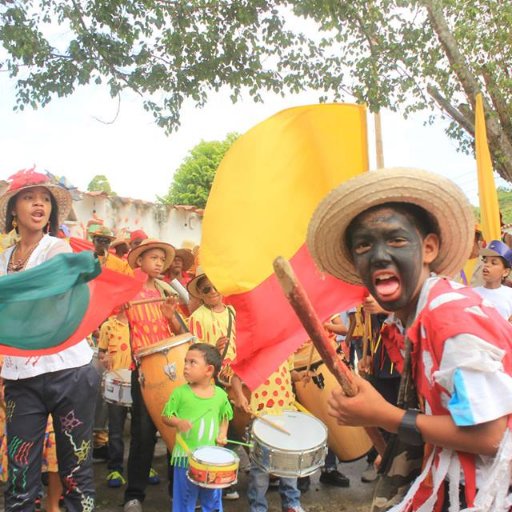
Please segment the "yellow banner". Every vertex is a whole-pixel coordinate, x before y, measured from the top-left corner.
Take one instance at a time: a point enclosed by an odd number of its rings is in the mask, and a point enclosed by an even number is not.
[[[501,239],[501,233],[498,198],[493,173],[493,167],[488,145],[484,110],[481,92],[476,95],[475,118],[475,146],[477,166],[479,194],[480,215],[483,234],[486,241],[497,240]]]
[[[206,207],[202,229],[201,265],[222,293],[226,295],[241,293],[251,290],[272,274],[272,260],[279,255],[289,258],[304,244],[308,223],[315,208],[328,191],[349,178],[368,169],[366,111],[364,105],[322,104],[288,109],[280,112],[252,128],[235,142],[219,166]]]

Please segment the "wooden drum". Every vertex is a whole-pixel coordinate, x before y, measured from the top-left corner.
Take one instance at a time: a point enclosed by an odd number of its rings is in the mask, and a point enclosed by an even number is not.
[[[167,426],[163,423],[162,416],[163,409],[174,389],[186,383],[183,373],[185,356],[190,345],[198,340],[189,333],[187,333],[166,339],[156,344],[138,350],[134,356],[138,368],[141,393],[149,413],[155,425],[159,431],[169,450],[172,451],[175,441],[175,429]]]
[[[328,445],[335,453],[340,461],[347,462],[359,459],[366,455],[372,447],[372,442],[363,427],[340,426],[334,418],[328,414],[328,406],[327,401],[330,397],[333,390],[340,387],[335,378],[322,361],[315,349],[311,365],[313,377],[308,383],[301,381],[295,383],[297,397],[299,402],[311,413],[326,424],[328,431]],[[295,359],[295,370],[305,370],[308,362],[311,343],[302,347]]]

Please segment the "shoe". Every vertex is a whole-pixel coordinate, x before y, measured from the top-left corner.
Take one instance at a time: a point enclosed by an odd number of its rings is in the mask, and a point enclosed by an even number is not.
[[[152,468],[151,468],[149,473],[148,480],[148,484],[153,485],[158,485],[160,482],[160,478],[157,472]]]
[[[279,477],[273,476],[275,475],[270,475],[269,480],[269,484],[268,488],[271,489],[278,489],[279,487],[280,482]]]
[[[115,470],[109,473],[106,478],[107,480],[107,486],[110,488],[118,488],[127,483],[123,476],[119,471]]]
[[[138,500],[137,499],[133,499],[126,502],[123,507],[123,512],[141,512],[143,511],[142,507],[142,503]]]
[[[369,463],[367,467],[361,474],[361,481],[366,483],[370,483],[375,481],[378,477],[378,474],[373,464]]]
[[[223,489],[222,494],[222,498],[226,500],[238,500],[240,497],[238,492],[236,488],[233,485]]]
[[[340,487],[349,487],[351,481],[344,475],[335,469],[330,471],[323,471],[321,474],[319,479],[321,483],[328,485]]]
[[[304,476],[306,477],[299,477],[297,480],[297,488],[302,492],[300,493],[305,493],[309,490],[311,482],[309,476]]]

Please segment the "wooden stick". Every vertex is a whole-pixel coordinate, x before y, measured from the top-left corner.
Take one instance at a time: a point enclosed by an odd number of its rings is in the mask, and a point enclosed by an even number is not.
[[[370,313],[364,311],[364,324],[363,335],[362,354],[362,358],[366,363],[369,341],[372,335],[372,326],[371,317]]]
[[[380,111],[374,113],[375,138],[376,154],[376,161],[377,169],[380,169],[384,167],[384,153],[383,146],[382,127],[381,120]]]
[[[198,421],[211,411],[211,409],[208,409],[199,416],[192,420],[190,420],[192,424]]]
[[[289,262],[282,257],[278,257],[273,261],[274,271],[287,298],[299,319],[313,342],[323,361],[341,386],[345,394],[350,397],[357,395],[357,387],[354,382],[350,370],[338,357],[336,352],[329,342],[324,329],[302,285],[298,282]],[[380,431],[374,427],[364,427],[379,454],[384,454],[386,444]]]
[[[251,411],[250,414],[264,423],[281,432],[288,435],[291,435],[291,433],[283,427],[278,424],[259,414]]]
[[[138,300],[136,301],[132,301],[125,304],[127,308],[140,305],[159,302],[164,302],[168,299],[164,297],[159,297],[161,298],[154,298]]]
[[[309,354],[307,364],[306,370],[306,374],[310,374],[309,373],[311,367],[313,355],[315,347],[316,346],[312,343]]]
[[[228,439],[227,442],[228,444],[232,444],[244,446],[252,448],[254,445],[250,443],[247,443],[234,440]]]

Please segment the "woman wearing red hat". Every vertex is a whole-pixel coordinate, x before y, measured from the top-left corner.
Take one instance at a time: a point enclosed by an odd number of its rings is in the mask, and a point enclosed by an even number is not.
[[[53,415],[60,477],[65,487],[64,500],[66,509],[71,512],[94,510],[94,491],[92,465],[90,451],[95,402],[89,398],[96,395],[99,382],[98,373],[91,363],[92,351],[85,339],[77,344],[52,355],[32,357],[6,356],[1,374],[5,384],[9,477],[5,500],[6,510],[33,510],[40,487],[41,460],[45,430],[49,414]],[[19,241],[0,255],[0,284],[2,275],[23,271],[34,267],[61,253],[72,252],[66,241],[56,238],[59,224],[64,221],[71,207],[71,196],[66,189],[51,182],[48,176],[30,169],[19,172],[12,176],[8,189],[0,198],[0,225],[7,232],[16,229]]]

